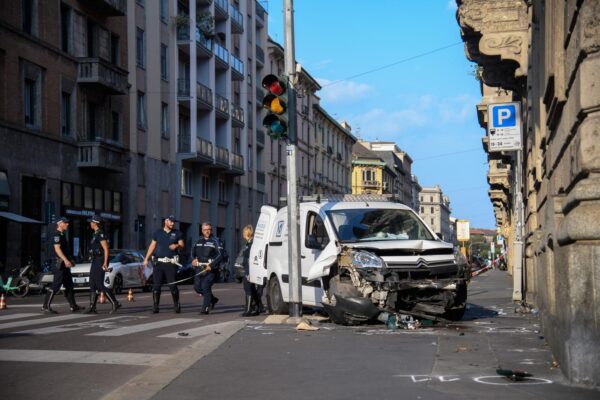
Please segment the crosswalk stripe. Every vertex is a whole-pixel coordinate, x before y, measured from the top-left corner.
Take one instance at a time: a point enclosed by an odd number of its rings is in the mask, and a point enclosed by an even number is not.
[[[157,336],[163,338],[191,339],[212,334],[216,331],[219,332],[225,328],[238,323],[238,321],[229,321],[226,322],[208,325],[198,327],[190,329],[186,329],[181,331]],[[180,335],[180,333],[184,333],[184,335]]]
[[[89,317],[89,315],[73,314],[67,315],[62,315],[44,318],[22,321],[18,321],[7,323],[0,324],[0,330],[8,329],[18,327],[34,325],[50,323],[76,319]]]
[[[16,314],[3,315],[5,316],[0,316],[0,321],[2,321],[14,319],[18,319],[25,318],[33,316],[38,316],[41,314],[27,313],[14,313]]]
[[[121,320],[128,320],[132,318],[139,318],[141,317],[121,316],[114,316],[116,317],[105,318],[97,320],[77,322],[68,324],[64,324],[56,326],[44,327],[15,332],[19,334],[36,335],[52,334],[68,332],[78,330],[93,328],[102,328],[109,329],[115,327],[113,322]]]
[[[47,350],[12,349],[8,350],[0,349],[0,361],[37,362],[72,363],[97,364],[135,365],[142,366],[155,366],[161,364],[171,356],[165,354],[128,353],[118,352],[69,351]]]
[[[198,319],[175,318],[173,319],[143,324],[140,324],[131,326],[113,329],[105,331],[92,333],[86,336],[119,336],[151,330],[180,324],[198,322]]]

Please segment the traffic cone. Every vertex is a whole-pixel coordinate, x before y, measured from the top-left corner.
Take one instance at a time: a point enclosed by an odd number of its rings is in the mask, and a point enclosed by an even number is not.
[[[98,302],[101,304],[107,303],[106,302],[106,300],[105,295],[103,291],[101,291],[100,294]]]
[[[127,300],[130,302],[133,302],[134,300],[134,295],[132,289],[133,288],[130,288],[127,296]]]
[[[6,309],[7,307],[5,299],[5,296],[3,292],[0,297],[0,310]]]

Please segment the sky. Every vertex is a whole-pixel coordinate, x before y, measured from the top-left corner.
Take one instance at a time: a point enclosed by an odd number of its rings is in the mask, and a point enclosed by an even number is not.
[[[363,140],[393,141],[413,159],[413,172],[423,187],[439,185],[450,200],[451,217],[470,220],[470,227],[494,228],[495,224],[492,205],[487,194],[487,158],[480,139],[486,134],[477,121],[476,106],[481,100],[479,84],[472,74],[473,64],[466,59],[456,18],[456,2],[452,0],[294,0],[295,58],[323,87],[317,94],[321,99],[321,105],[336,119],[350,124],[354,135]],[[284,44],[283,0],[259,1],[268,12],[269,35],[280,44]]]

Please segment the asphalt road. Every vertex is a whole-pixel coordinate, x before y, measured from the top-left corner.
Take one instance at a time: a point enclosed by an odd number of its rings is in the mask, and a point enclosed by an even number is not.
[[[70,314],[63,297],[58,303],[59,315],[48,317],[38,312],[42,297],[8,298],[8,309],[0,312],[0,382],[2,395],[19,398],[154,399],[391,399],[405,398],[424,399],[505,399],[510,396],[526,399],[599,399],[600,392],[571,386],[556,367],[535,315],[516,314],[511,299],[511,281],[505,272],[494,270],[476,277],[469,286],[469,309],[460,323],[409,330],[388,330],[382,325],[347,327],[324,322],[315,322],[318,331],[296,331],[295,325],[281,324],[281,316],[242,318],[242,289],[240,284],[217,284],[214,291],[221,300],[211,315],[198,315],[201,299],[187,286],[182,286],[182,314],[173,314],[170,293],[163,292],[161,313],[151,314],[151,294],[136,292],[133,304],[120,297],[125,307],[113,315],[108,315],[109,305],[101,305],[99,315]],[[528,370],[534,376],[521,382],[513,382],[495,373],[500,368]],[[87,304],[86,296],[78,295],[79,304]]]

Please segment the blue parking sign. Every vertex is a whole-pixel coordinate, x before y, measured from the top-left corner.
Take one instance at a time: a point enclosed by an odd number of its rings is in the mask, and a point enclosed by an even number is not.
[[[516,124],[516,116],[517,112],[516,109],[516,105],[512,104],[497,106],[493,108],[493,127],[497,128],[514,127]]]

